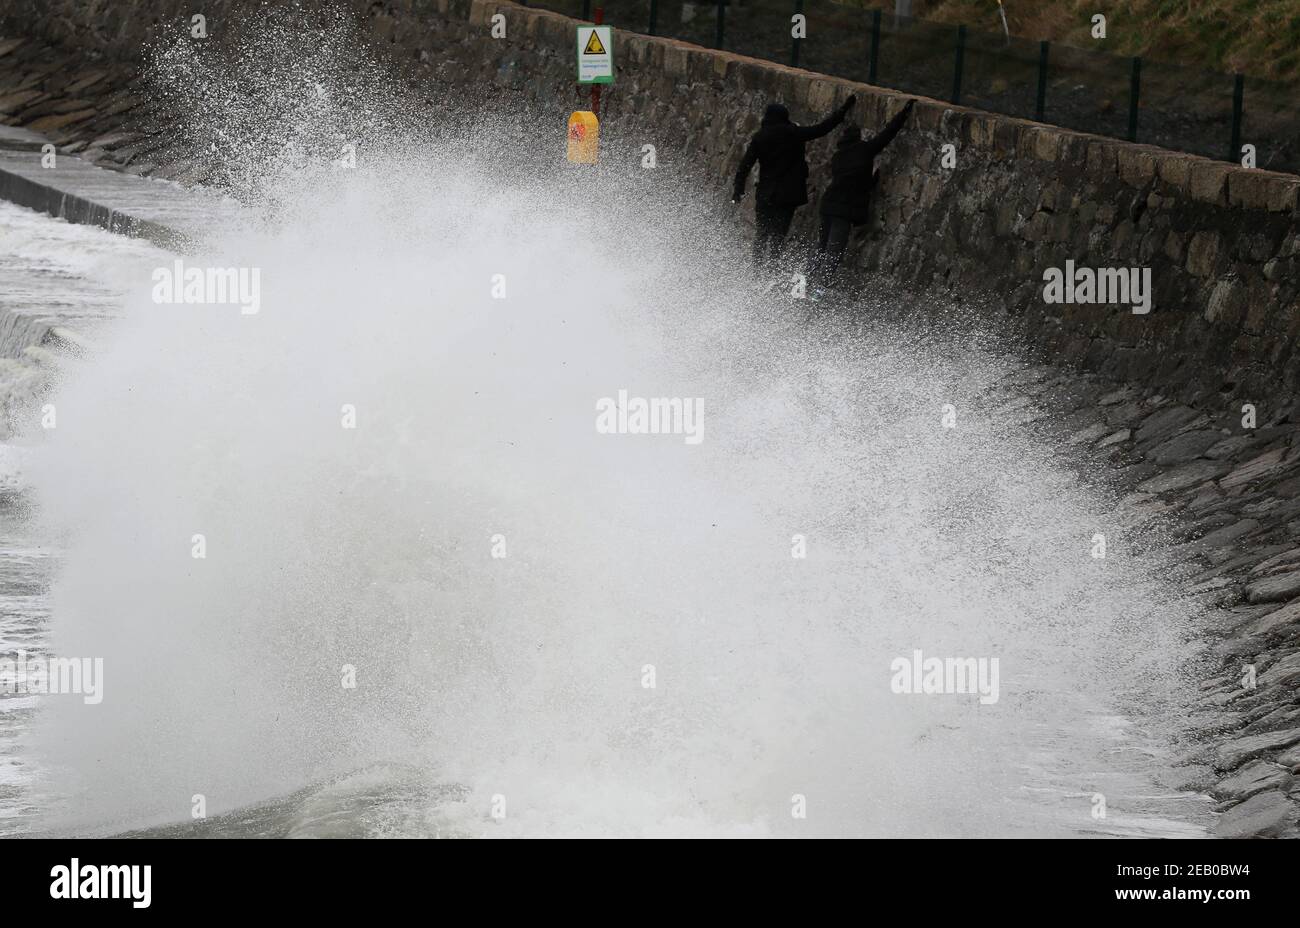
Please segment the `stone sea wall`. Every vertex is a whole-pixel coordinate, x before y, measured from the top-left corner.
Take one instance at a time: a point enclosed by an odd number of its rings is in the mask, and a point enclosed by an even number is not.
[[[852,263],[912,288],[980,298],[971,306],[1000,331],[1022,337],[1045,359],[1141,383],[1194,403],[1276,403],[1300,389],[1300,301],[1297,202],[1300,178],[1088,135],[921,99],[910,125],[887,154],[870,233],[851,252]],[[819,119],[851,92],[860,98],[854,117],[871,131],[897,109],[905,97],[894,92],[665,39],[620,32],[616,36],[617,82],[605,95],[601,113],[607,156],[639,160],[641,144],[654,144],[661,170],[687,169],[712,181],[701,193],[724,201],[736,163],[766,101],[784,101],[798,122]],[[500,96],[528,106],[529,120],[558,134],[569,112],[585,105],[574,81],[574,19],[497,0],[320,0],[319,5],[347,10],[389,60],[418,86],[471,103]],[[136,56],[147,43],[189,21],[194,4],[171,0],[0,0],[0,22],[10,35],[39,28],[42,38],[121,59]],[[1068,262],[1085,268],[1151,269],[1152,311],[1136,315],[1123,305],[1044,302],[1043,274]],[[244,0],[206,0],[201,9],[213,35],[249,20],[261,4]],[[833,141],[813,144],[813,191],[825,184],[825,166]],[[815,208],[809,206],[796,219],[796,231],[807,238],[815,233]],[[504,16],[505,37],[492,37],[492,17]],[[945,145],[956,164],[945,168]]]

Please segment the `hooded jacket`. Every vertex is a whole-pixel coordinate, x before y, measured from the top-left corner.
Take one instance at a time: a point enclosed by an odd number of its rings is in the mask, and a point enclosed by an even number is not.
[[[770,104],[766,109],[760,127],[746,149],[735,178],[733,198],[738,200],[743,196],[748,175],[756,162],[759,166],[759,176],[755,196],[760,204],[793,208],[808,203],[806,184],[808,169],[805,153],[806,143],[829,133],[842,121],[855,99],[852,95],[843,105],[824,121],[811,126],[799,126],[791,122],[787,108],[779,104]]]
[[[858,126],[847,126],[838,139],[836,151],[831,160],[831,182],[820,201],[820,212],[823,217],[848,219],[854,226],[867,222],[875,158],[885,149],[901,129],[911,110],[910,104],[894,116],[880,133],[867,140],[862,139]]]

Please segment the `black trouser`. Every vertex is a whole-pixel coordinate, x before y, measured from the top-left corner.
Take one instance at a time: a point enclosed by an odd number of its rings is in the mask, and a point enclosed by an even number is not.
[[[821,219],[818,254],[819,283],[823,286],[828,286],[833,282],[847,247],[852,228],[851,223],[848,219],[823,215]]]
[[[753,248],[753,261],[756,269],[769,271],[774,270],[796,208],[788,206],[768,204],[758,201],[755,206],[756,230]]]

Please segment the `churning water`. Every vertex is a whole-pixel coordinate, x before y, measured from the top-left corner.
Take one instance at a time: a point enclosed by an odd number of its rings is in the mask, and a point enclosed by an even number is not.
[[[261,307],[155,305],[146,273],[125,289],[122,318],[57,384],[58,428],[24,438],[34,532],[60,550],[48,593],[48,644],[58,654],[104,658],[104,701],[46,696],[14,749],[43,773],[27,794],[44,812],[28,831],[63,833],[326,835],[945,835],[1196,834],[1199,805],[1156,784],[1180,735],[1190,608],[1157,556],[1133,557],[1105,478],[1031,438],[1015,365],[953,321],[925,328],[898,322],[902,307],[885,298],[829,315],[755,286],[722,224],[684,206],[702,194],[661,178],[554,166],[555,132],[532,140],[535,158],[495,158],[525,130],[444,132],[411,145],[371,136],[353,170],[284,159],[258,175],[262,224],[215,235],[191,264],[260,269]],[[891,661],[913,654],[999,659],[999,700],[891,692]],[[595,427],[598,400],[629,394],[702,399],[704,436],[601,434]],[[310,107],[336,109],[327,75],[307,72]],[[1089,556],[1096,532],[1112,539],[1107,559]],[[200,795],[209,820],[190,818]]]

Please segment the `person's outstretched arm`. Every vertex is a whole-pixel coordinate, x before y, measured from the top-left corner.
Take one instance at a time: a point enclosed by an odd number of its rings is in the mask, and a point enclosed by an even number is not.
[[[873,157],[885,149],[892,141],[904,125],[914,106],[916,100],[909,100],[902,110],[889,121],[881,132],[871,138],[867,144]]]
[[[856,101],[856,95],[850,95],[840,108],[823,121],[812,126],[798,126],[794,128],[800,139],[807,141],[822,137],[829,133],[843,121],[845,117]]]
[[[734,182],[732,199],[734,203],[743,197],[747,178],[755,163],[758,155],[755,143],[752,139],[747,148],[737,171]]]

